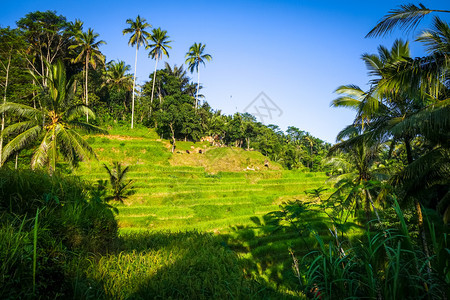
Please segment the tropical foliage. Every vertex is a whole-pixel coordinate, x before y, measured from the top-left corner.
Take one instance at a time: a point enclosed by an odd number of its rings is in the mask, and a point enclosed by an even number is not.
[[[185,55],[185,65],[158,64],[174,45],[167,33],[159,27],[152,30],[144,18],[128,19],[123,35],[130,34],[128,45],[136,47],[134,75],[126,62],[118,59],[107,62],[100,48],[104,42],[91,27],[84,33],[82,20],[70,21],[53,11],[29,13],[17,22],[17,28],[0,28],[0,86],[2,90],[0,152],[0,257],[3,263],[0,269],[0,297],[5,298],[144,298],[153,295],[165,298],[222,298],[403,299],[446,299],[450,284],[449,246],[448,240],[450,213],[450,25],[438,16],[450,11],[431,9],[422,4],[406,4],[390,11],[366,36],[371,37],[383,36],[398,28],[405,32],[417,29],[422,19],[433,13],[429,29],[421,31],[414,41],[424,46],[424,57],[411,57],[410,43],[399,38],[389,47],[381,44],[375,53],[361,54],[370,79],[368,88],[350,84],[340,85],[330,106],[354,110],[354,121],[340,131],[333,146],[292,125],[284,131],[275,124],[264,125],[249,113],[224,114],[209,105],[200,82],[200,67],[213,59],[203,43],[194,43]],[[153,227],[158,205],[167,202],[158,224],[166,224],[168,215],[180,210],[171,223],[193,229],[202,220],[214,229],[220,216],[229,216],[226,234],[215,229],[215,236],[196,232],[117,235],[118,225],[113,212],[129,211],[128,220]],[[136,82],[137,57],[140,46],[147,47],[149,58],[155,59],[155,69],[141,85]],[[83,177],[98,180],[95,186],[72,176],[80,162],[96,157],[92,145],[99,151],[109,152],[99,163],[82,164]],[[240,172],[219,168],[233,159]],[[99,126],[120,131],[109,137]],[[212,199],[226,198],[227,204],[211,205]],[[146,190],[145,195],[133,196],[134,189]],[[218,168],[198,167],[205,161]],[[188,76],[196,72],[197,82]],[[190,207],[183,212],[180,203]],[[127,223],[119,216],[120,226]],[[138,159],[145,156],[147,165]],[[252,167],[256,160],[261,168]]]
[[[73,79],[67,79],[63,63],[59,60],[55,65],[49,66],[49,73],[45,81],[47,86],[42,88],[42,93],[38,95],[41,108],[35,108],[22,104],[7,102],[0,106],[0,112],[13,114],[22,120],[6,127],[1,134],[5,138],[12,137],[3,149],[2,158],[2,165],[14,154],[22,150],[34,142],[39,141],[39,145],[34,152],[31,162],[31,168],[47,166],[50,172],[55,172],[58,151],[70,164],[75,164],[80,160],[84,160],[96,156],[92,149],[76,130],[80,129],[88,132],[105,132],[94,126],[76,120],[80,115],[86,113],[94,117],[93,111],[83,105],[69,105],[73,96],[75,87]],[[36,82],[40,78],[35,75]]]

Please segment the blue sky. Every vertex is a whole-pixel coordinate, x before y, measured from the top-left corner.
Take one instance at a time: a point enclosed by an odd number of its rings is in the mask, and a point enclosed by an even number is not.
[[[169,59],[163,59],[171,64],[183,65],[185,53],[194,42],[206,43],[205,51],[213,56],[213,61],[200,69],[200,80],[204,87],[203,93],[212,107],[228,114],[242,111],[263,91],[282,111],[281,116],[274,114],[271,120],[265,119],[265,123],[277,124],[284,130],[289,126],[295,126],[329,142],[333,142],[340,129],[352,122],[354,113],[343,109],[330,108],[330,102],[337,97],[333,92],[341,84],[356,84],[364,88],[369,80],[366,69],[360,58],[363,53],[376,53],[377,46],[382,44],[390,48],[395,38],[402,37],[413,41],[414,33],[406,37],[397,31],[389,37],[367,39],[363,38],[380,18],[391,9],[410,1],[248,1],[104,1],[46,1],[25,0],[3,4],[0,13],[0,26],[15,26],[15,22],[29,12],[39,10],[54,10],[71,21],[78,19],[83,20],[85,30],[91,26],[107,44],[100,47],[108,60],[117,59],[125,60],[133,69],[135,49],[128,46],[128,36],[122,36],[122,30],[127,26],[126,19],[135,18],[138,14],[154,26],[166,30],[173,41]],[[137,77],[140,83],[147,81],[154,68],[154,61],[148,58],[148,51],[141,47],[138,57]],[[449,9],[448,1],[424,1],[424,5],[436,9]],[[412,42],[412,56],[420,56],[424,54],[422,46]],[[418,28],[426,28],[432,17],[428,17]],[[191,76],[196,81],[196,73]],[[442,15],[447,21],[449,16]],[[158,64],[163,67],[163,61]]]

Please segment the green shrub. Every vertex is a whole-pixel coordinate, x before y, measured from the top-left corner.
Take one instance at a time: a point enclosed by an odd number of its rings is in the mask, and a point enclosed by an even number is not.
[[[82,253],[87,252],[102,253],[112,246],[117,236],[117,223],[109,206],[94,197],[93,188],[75,177],[66,177],[55,174],[52,176],[40,171],[23,170],[19,171],[2,168],[0,172],[0,256],[2,264],[0,271],[0,299],[18,299],[35,297],[51,298],[64,297],[71,294],[72,277],[69,263]],[[36,235],[36,246],[32,243]],[[39,218],[35,217],[39,210]]]

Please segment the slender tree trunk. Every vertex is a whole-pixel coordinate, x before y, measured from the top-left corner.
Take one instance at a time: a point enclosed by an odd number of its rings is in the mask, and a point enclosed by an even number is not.
[[[412,153],[411,143],[409,138],[405,138],[404,141],[406,150],[408,165],[412,163],[413,162]]]
[[[1,124],[0,144],[0,168],[3,164],[3,131],[5,127],[5,114],[3,111],[2,115]],[[9,77],[9,73],[11,58],[11,52],[8,59],[8,63],[6,67],[6,74],[4,91],[3,104],[5,104],[7,99],[7,92]]]
[[[88,99],[88,77],[89,59],[89,55],[87,52],[86,56],[85,69],[85,96],[86,106],[88,107],[89,104]],[[89,116],[87,111],[86,113],[86,121],[88,124],[89,120]]]
[[[175,149],[175,145],[176,141],[174,136],[174,132],[173,125],[172,123],[169,123],[169,126],[171,131],[172,143],[172,147],[171,152],[173,153]]]
[[[35,96],[36,98],[36,93],[33,89],[32,96],[33,94],[33,108],[37,109],[36,108],[36,101]],[[36,84],[34,78],[32,81],[32,85],[35,86]]]
[[[414,202],[418,217],[418,220],[419,234],[421,238],[424,251],[428,260],[427,269],[428,274],[432,274],[431,273],[430,254],[429,252],[428,245],[426,238],[425,229],[424,231],[423,216],[421,206],[418,200],[415,198]]]
[[[15,170],[19,169],[18,168],[18,156],[19,152],[16,152],[15,161]]]
[[[136,48],[135,63],[135,67],[134,71],[135,71],[133,83],[132,98],[132,108],[131,125],[131,129],[135,128],[134,127],[133,125],[134,121],[134,98],[135,86],[136,76],[137,60],[138,48],[138,44],[136,44]]]
[[[55,173],[56,165],[56,157],[57,153],[56,148],[56,138],[55,129],[53,129],[52,132],[52,142],[51,140],[52,145],[51,154],[51,158],[50,175],[53,175],[54,171]]]
[[[364,210],[365,208],[366,218],[369,225],[371,220],[370,206],[369,193],[367,189],[364,190],[366,195],[365,200],[365,205]]]
[[[199,75],[200,77],[199,72],[199,68],[197,69],[198,77],[197,91],[196,94],[195,108],[196,110],[198,106],[198,102],[199,86]]]
[[[155,69],[153,79],[153,83],[151,99],[150,111],[150,115],[149,116],[151,115],[152,111],[152,106],[154,95],[155,84],[156,78],[156,72],[157,68],[158,56],[156,56]]]
[[[427,271],[429,275],[431,272],[430,263],[430,256],[428,248],[428,244],[426,239],[426,235],[423,224],[423,216],[421,207],[420,203],[417,198],[414,198],[414,202],[418,219],[418,224],[419,234],[421,238],[424,251],[428,260],[428,264]],[[412,153],[411,142],[409,138],[405,138],[404,143],[405,141],[405,149],[406,147],[408,165],[412,163],[413,162]]]

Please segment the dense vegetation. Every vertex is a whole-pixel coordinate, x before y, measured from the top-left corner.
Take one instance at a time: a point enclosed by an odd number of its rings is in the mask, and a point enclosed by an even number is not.
[[[200,106],[199,101],[204,98],[200,82],[193,83],[183,66],[171,66],[166,63],[164,69],[156,70],[158,61],[169,54],[172,44],[166,31],[159,28],[148,31],[149,25],[142,17],[126,20],[130,27],[123,30],[123,34],[131,34],[129,44],[136,47],[136,52],[144,45],[149,52],[149,57],[155,59],[155,70],[141,87],[137,85],[128,65],[123,61],[107,61],[100,48],[105,43],[90,27],[85,33],[82,21],[68,22],[64,16],[48,11],[30,13],[18,21],[16,29],[2,28],[0,37],[1,41],[0,58],[2,65],[1,81],[4,95],[3,102],[9,104],[3,107],[3,128],[8,128],[1,142],[2,146],[27,129],[32,129],[27,136],[23,135],[2,152],[2,164],[27,148],[34,148],[30,141],[37,136],[36,128],[22,123],[33,118],[36,112],[20,110],[17,104],[26,105],[38,110],[55,111],[58,120],[82,122],[81,113],[86,115],[84,124],[77,124],[78,129],[91,131],[96,129],[92,125],[104,127],[114,124],[125,124],[131,121],[131,127],[140,124],[156,128],[161,137],[171,139],[174,152],[177,140],[199,141],[203,136],[220,144],[259,150],[265,155],[291,169],[306,168],[317,171],[324,168],[321,161],[330,145],[293,126],[284,133],[275,125],[264,126],[251,115],[237,113],[231,117],[211,108],[205,101]],[[213,58],[205,52],[205,44],[195,43],[186,54],[186,62],[191,73],[200,71],[200,67]],[[67,80],[63,96],[61,86],[52,87],[52,65],[59,66],[58,76]],[[78,160],[82,160],[88,155],[76,152]],[[72,107],[66,114],[60,109]],[[60,89],[57,93],[49,93],[51,89]],[[53,96],[57,104],[49,101]],[[67,86],[69,79],[73,86]],[[61,151],[64,156],[68,151]]]
[[[196,43],[185,54],[189,72],[197,74],[197,83],[192,82],[183,66],[166,66],[157,71],[158,62],[175,46],[165,30],[158,28],[148,31],[149,25],[144,18],[128,19],[123,34],[130,34],[129,46],[136,47],[135,71],[139,47],[145,47],[155,64],[155,70],[142,86],[138,86],[129,66],[123,61],[107,61],[99,48],[104,43],[91,27],[85,32],[81,21],[68,22],[65,17],[49,11],[29,13],[17,22],[17,28],[0,28],[0,80],[3,92],[0,150],[0,298],[200,298],[418,299],[447,299],[450,286],[450,248],[448,241],[450,210],[450,71],[450,25],[438,17],[434,17],[431,28],[424,31],[415,39],[426,47],[427,56],[411,58],[408,42],[398,39],[391,47],[379,46],[377,54],[363,54],[362,59],[369,71],[370,87],[366,90],[351,84],[338,86],[332,106],[354,109],[355,121],[339,132],[336,145],[330,145],[295,127],[290,127],[284,132],[275,125],[260,124],[252,115],[237,113],[229,117],[211,108],[201,94],[200,67],[213,60],[213,55],[205,53],[206,44]],[[384,35],[397,26],[406,30],[416,27],[421,19],[434,11],[420,5],[402,5],[390,12],[369,32],[368,37]]]

